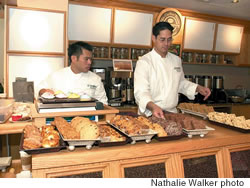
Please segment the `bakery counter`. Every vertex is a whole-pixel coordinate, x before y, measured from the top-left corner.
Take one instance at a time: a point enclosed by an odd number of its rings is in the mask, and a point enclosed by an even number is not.
[[[250,150],[250,134],[245,134],[221,127],[217,126],[210,122],[208,125],[216,130],[210,132],[203,138],[194,135],[192,138],[185,137],[178,140],[163,141],[161,142],[154,139],[148,144],[144,142],[138,142],[134,145],[128,144],[123,146],[103,147],[94,147],[90,150],[86,150],[85,147],[80,147],[73,151],[63,150],[54,153],[40,154],[32,155],[32,171],[33,177],[64,177],[81,174],[98,172],[101,173],[101,177],[108,177],[115,178],[126,177],[125,169],[146,165],[162,163],[165,168],[166,176],[170,178],[184,178],[184,168],[183,161],[184,159],[208,156],[215,156],[218,174],[219,178],[233,177],[232,166],[230,155],[232,151]]]

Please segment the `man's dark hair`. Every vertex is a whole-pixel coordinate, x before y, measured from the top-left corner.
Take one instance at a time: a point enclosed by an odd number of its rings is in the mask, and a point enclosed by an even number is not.
[[[89,44],[85,42],[79,41],[80,42],[76,42],[70,45],[69,44],[68,52],[69,64],[71,64],[71,56],[73,55],[77,56],[77,60],[79,58],[82,53],[82,49],[88,50],[88,51],[92,52],[93,48],[92,45]]]
[[[167,29],[171,31],[172,34],[173,32],[174,27],[170,26],[172,25],[167,22],[159,22],[154,25],[156,26],[154,26],[152,31],[154,36],[157,37],[159,35],[160,31]]]

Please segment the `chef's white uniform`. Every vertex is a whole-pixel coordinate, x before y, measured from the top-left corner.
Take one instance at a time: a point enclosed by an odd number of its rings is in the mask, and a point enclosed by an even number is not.
[[[66,67],[66,68],[61,69],[51,74],[43,81],[38,85],[36,89],[36,93],[37,93],[43,88],[47,88],[52,89],[55,91],[61,90],[62,91],[66,94],[70,92],[77,93],[85,93],[89,96],[96,99],[105,104],[107,104],[107,98],[106,93],[104,89],[103,84],[100,77],[94,73],[90,71],[86,73],[81,73],[77,74],[73,73],[70,67]]]
[[[191,82],[185,79],[184,76],[181,59],[177,56],[173,54],[168,52],[166,57],[162,58],[154,49],[152,51],[146,54],[140,58],[137,62],[134,75],[134,95],[137,103],[139,107],[139,114],[144,114],[148,116],[152,115],[152,112],[146,108],[147,103],[151,101],[160,107],[164,110],[172,112],[177,112],[176,107],[178,103],[178,93],[181,93],[187,96],[191,100],[195,98],[197,84]]]

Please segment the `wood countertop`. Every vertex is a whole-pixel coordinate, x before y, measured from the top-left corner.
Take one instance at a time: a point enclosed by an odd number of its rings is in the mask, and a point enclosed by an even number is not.
[[[185,137],[178,140],[164,141],[160,142],[156,140],[152,140],[152,142],[148,144],[144,142],[138,142],[134,145],[128,144],[123,146],[103,147],[93,147],[92,149],[88,150],[83,147],[79,147],[74,151],[62,150],[58,152],[53,153],[39,154],[32,155],[32,169],[54,168],[58,167],[76,165],[95,163],[105,162],[109,162],[128,159],[143,158],[153,156],[172,154],[182,152],[187,152],[197,150],[217,148],[234,145],[246,144],[250,144],[250,134],[242,133],[238,132],[209,123],[208,126],[215,128],[215,131],[211,131],[203,138],[196,136],[192,138]]]

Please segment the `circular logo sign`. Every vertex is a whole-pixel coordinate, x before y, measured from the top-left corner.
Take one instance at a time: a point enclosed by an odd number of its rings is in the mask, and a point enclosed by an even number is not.
[[[161,22],[167,22],[171,24],[174,28],[173,32],[173,36],[176,36],[179,32],[181,28],[182,24],[182,20],[180,16],[177,12],[170,10],[171,11],[167,11],[161,14],[159,20]]]

